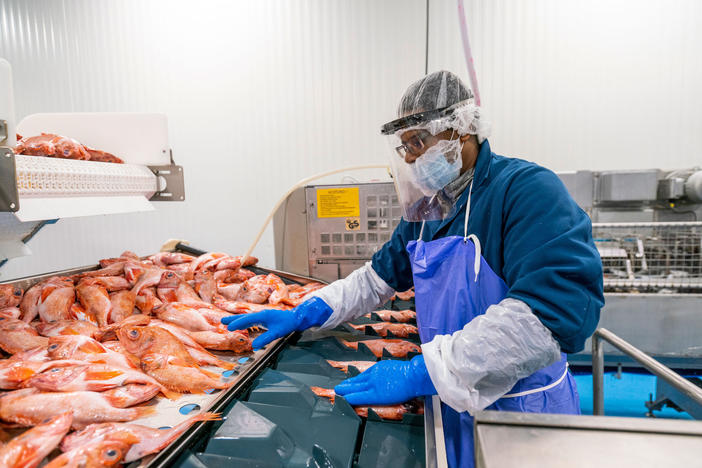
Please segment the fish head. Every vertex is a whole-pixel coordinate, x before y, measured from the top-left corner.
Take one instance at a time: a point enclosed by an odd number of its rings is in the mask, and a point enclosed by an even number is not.
[[[175,272],[168,270],[162,272],[158,286],[160,288],[176,288],[179,284],[181,280]]]
[[[19,305],[23,296],[23,290],[20,288],[9,284],[0,285],[0,308],[5,307],[15,307]]]
[[[49,338],[49,342],[47,350],[50,358],[54,360],[59,359],[70,359],[92,354],[106,353],[106,349],[97,341],[87,336],[81,335],[58,335]]]
[[[150,327],[129,325],[119,328],[116,332],[119,341],[126,351],[137,356],[141,356],[147,352],[153,345],[155,341],[154,330]]]
[[[86,370],[88,366],[71,366],[69,367],[54,367],[32,377],[27,381],[28,385],[47,391],[60,391],[70,383],[79,378]]]
[[[249,352],[253,350],[252,346],[252,342],[249,337],[241,333],[231,333],[230,344],[229,349],[236,353],[242,353]]]

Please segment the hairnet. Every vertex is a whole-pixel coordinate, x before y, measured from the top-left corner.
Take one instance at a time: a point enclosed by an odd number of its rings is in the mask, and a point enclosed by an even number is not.
[[[398,121],[405,117],[415,114],[449,108],[443,117],[435,119],[401,129],[405,132],[411,128],[423,128],[435,135],[447,129],[453,129],[460,135],[475,134],[481,144],[490,134],[490,125],[481,116],[481,108],[475,104],[473,93],[461,80],[457,75],[448,71],[438,71],[430,74],[411,84],[402,97],[398,109]]]
[[[458,76],[448,71],[438,71],[430,74],[410,85],[402,97],[398,109],[398,118],[417,113],[439,109],[456,104],[461,101],[473,98],[473,94],[471,90],[465,86]]]

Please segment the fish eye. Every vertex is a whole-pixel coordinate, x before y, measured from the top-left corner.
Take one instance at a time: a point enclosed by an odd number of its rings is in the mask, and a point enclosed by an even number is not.
[[[48,348],[48,350],[53,350],[57,348],[58,346],[58,344],[51,344]]]
[[[136,330],[133,329],[128,332],[128,333],[131,338],[137,338],[139,336],[139,332]]]
[[[110,449],[105,452],[105,458],[109,459],[113,459],[117,457],[118,455],[118,454],[117,450],[113,449]]]
[[[48,372],[57,372],[61,370],[60,368],[53,368]]]

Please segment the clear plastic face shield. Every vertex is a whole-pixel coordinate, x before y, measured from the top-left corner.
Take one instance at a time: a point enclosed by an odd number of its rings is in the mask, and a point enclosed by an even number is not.
[[[403,210],[403,216],[406,221],[427,221],[444,219],[451,216],[455,208],[455,200],[447,194],[446,187],[459,177],[463,168],[462,154],[463,142],[460,137],[469,134],[478,135],[481,142],[484,138],[480,131],[480,109],[474,104],[473,99],[468,99],[451,106],[436,110],[414,114],[392,121],[382,127],[382,133],[387,136],[391,148],[390,165],[398,197]]]

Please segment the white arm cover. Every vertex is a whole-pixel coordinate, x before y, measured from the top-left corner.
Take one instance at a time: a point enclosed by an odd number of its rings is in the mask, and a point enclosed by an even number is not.
[[[319,328],[326,329],[333,328],[344,322],[357,318],[372,311],[389,300],[395,292],[372,268],[371,262],[367,262],[364,266],[352,272],[348,277],[336,281],[312,294],[322,299],[334,310],[330,318]]]
[[[437,335],[431,342],[421,345],[428,371],[442,401],[458,412],[467,411],[471,414],[484,409],[508,392],[518,381],[540,369],[557,362],[560,358],[560,348],[550,332],[532,312],[529,306],[521,301],[509,298],[489,307],[484,315],[479,316],[451,335]]]

